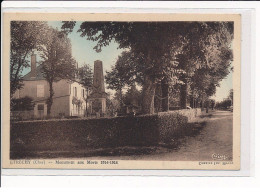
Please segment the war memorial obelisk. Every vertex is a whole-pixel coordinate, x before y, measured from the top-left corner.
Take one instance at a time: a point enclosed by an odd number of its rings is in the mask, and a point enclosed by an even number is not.
[[[103,66],[102,61],[98,60],[97,59],[94,63],[94,71],[93,82],[92,93],[90,94],[89,101],[91,108],[91,114],[93,115],[97,115],[97,117],[101,116],[105,116],[106,112],[106,96],[104,83]]]

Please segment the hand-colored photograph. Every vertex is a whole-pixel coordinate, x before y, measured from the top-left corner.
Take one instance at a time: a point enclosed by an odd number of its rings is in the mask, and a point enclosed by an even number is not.
[[[234,73],[240,65],[239,57],[240,53],[234,50],[239,48],[239,33],[236,29],[240,18],[236,15],[232,15],[231,19],[179,20],[174,19],[162,20],[128,20],[129,16],[124,20],[106,20],[103,14],[102,19],[68,20],[26,20],[12,19],[8,21],[9,29],[8,51],[5,65],[9,72],[8,82],[10,101],[8,105],[10,111],[9,130],[8,167],[22,163],[36,164],[38,168],[47,168],[43,165],[53,165],[57,168],[76,168],[69,166],[75,164],[78,168],[95,169],[95,165],[106,169],[149,169],[149,162],[160,162],[153,165],[150,169],[180,169],[221,168],[239,169],[239,139],[234,136],[239,137],[240,127],[235,128],[234,122],[235,106],[240,104],[234,96],[239,94],[239,87],[234,86]],[[181,162],[197,163],[195,167],[190,166],[180,167]],[[125,163],[135,161],[136,168],[129,166]],[[147,162],[147,168],[144,163],[138,168],[138,162]],[[173,165],[162,166],[163,161]],[[176,166],[171,162],[180,162]],[[238,106],[237,114],[240,115]]]

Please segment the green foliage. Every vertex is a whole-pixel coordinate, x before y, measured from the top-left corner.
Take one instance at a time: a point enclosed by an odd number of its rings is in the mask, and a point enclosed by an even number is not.
[[[179,137],[187,123],[187,119],[186,118],[175,113],[169,113],[162,115],[146,115],[134,117],[121,117],[111,118],[89,119],[48,120],[44,121],[20,122],[15,122],[11,123],[11,133],[10,142],[11,158],[15,157],[30,157],[30,154],[41,151],[44,152],[66,153],[70,153],[76,150],[79,150],[91,148],[103,148],[125,146],[144,146],[157,145],[161,141],[166,142]]]
[[[123,98],[123,100],[124,104],[129,105],[140,106],[141,104],[142,95],[140,91],[138,90],[137,89],[135,85],[132,85],[127,91]]]
[[[122,90],[125,85],[125,80],[123,75],[122,77],[120,73],[119,73],[117,68],[114,67],[116,66],[112,66],[112,70],[110,72],[106,72],[105,79],[107,84],[108,84],[107,88],[110,89],[116,90],[117,91]]]
[[[51,105],[52,107],[54,93],[53,88],[53,83],[63,79],[73,80],[75,78],[76,70],[75,65],[76,67],[76,62],[72,56],[71,45],[70,40],[65,33],[59,31],[52,28],[48,28],[50,29],[44,31],[44,35],[43,38],[44,42],[37,48],[40,52],[40,56],[42,59],[42,73],[44,77],[49,84],[50,88],[49,90],[50,94],[49,98],[47,100],[47,114],[50,115],[51,111]]]
[[[76,23],[75,21],[63,21],[62,24],[63,22],[62,28],[61,28],[63,32],[67,34],[72,32],[74,27]]]
[[[165,113],[159,115],[159,124],[161,141],[168,142],[179,137],[184,134],[186,125],[188,121],[188,118],[177,113]]]
[[[31,55],[32,51],[39,45],[42,43],[42,34],[48,27],[47,22],[35,21],[11,21],[11,33],[10,31],[11,38],[10,61],[10,82],[11,80],[10,91],[11,97],[12,97],[16,90],[21,88],[22,86],[22,77],[21,72],[22,72],[24,68],[29,67],[29,60],[26,58]]]
[[[32,98],[31,97],[25,96],[26,97],[15,99],[16,98],[11,99],[11,111],[27,111],[32,110],[34,109],[34,105],[35,105]]]
[[[121,90],[125,87],[130,87],[133,85],[137,84],[142,85],[143,83],[143,75],[142,71],[144,71],[144,69],[141,64],[143,64],[143,59],[142,57],[138,57],[132,52],[128,51],[124,51],[118,58],[114,67],[113,65],[111,71],[107,72],[106,73],[105,79],[109,89],[112,89],[117,91]]]
[[[217,102],[216,104],[216,108],[219,109],[227,110],[226,109],[233,104],[230,103],[232,103],[230,99],[226,99],[220,102]]]
[[[153,103],[156,83],[160,82],[162,78],[166,78],[169,84],[191,84],[192,93],[199,93],[200,97],[204,96],[208,97],[214,94],[219,82],[228,75],[233,56],[231,46],[233,38],[233,22],[82,22],[79,31],[82,37],[86,37],[89,40],[98,42],[94,48],[97,52],[101,51],[102,47],[107,46],[112,41],[118,42],[120,48],[126,49],[118,59],[111,72],[107,73],[106,80],[110,89],[120,90],[125,86],[137,83],[143,86],[143,102],[142,104],[144,113],[153,113]],[[71,30],[75,24],[70,22],[64,22],[63,28]]]
[[[93,78],[93,72],[89,64],[83,64],[83,66],[77,69],[77,76],[80,82],[80,84],[82,84],[86,89],[90,89],[92,88]]]
[[[219,109],[223,109],[225,110],[229,107],[233,105],[233,90],[232,88],[229,92],[229,94],[226,99],[222,100],[221,102],[217,102],[216,104],[216,108]]]
[[[216,91],[216,87],[219,86],[219,82],[223,79],[230,73],[230,69],[231,63],[233,59],[233,53],[231,47],[232,42],[233,38],[233,23],[229,22],[221,22],[217,23],[210,23],[207,28],[209,29],[205,37],[206,37],[202,42],[201,40],[202,45],[200,49],[203,51],[203,60],[199,63],[204,65],[194,71],[194,75],[192,76],[191,81],[192,85],[191,86],[193,90],[199,91],[202,95],[204,94],[209,97],[213,95]]]
[[[229,99],[233,101],[233,90],[232,88],[229,92],[229,97],[228,95]]]
[[[118,110],[120,113],[124,104],[123,100],[124,96],[123,92],[121,91],[123,90],[117,90],[114,95],[113,99],[111,100],[117,112]]]
[[[184,24],[182,23],[170,22],[82,22],[79,31],[82,37],[86,37],[88,41],[89,40],[93,41],[97,41],[97,45],[93,48],[98,52],[101,52],[102,47],[107,46],[111,41],[115,41],[119,44],[119,48],[123,48],[130,49],[132,54],[136,57],[145,59],[142,64],[143,69],[145,69],[145,73],[151,76],[156,78],[162,76],[162,71],[160,71],[170,60],[169,56],[171,47],[177,38],[176,34],[180,33],[178,29]],[[63,28],[71,29],[70,27],[66,28],[71,24],[68,22],[64,22]]]
[[[45,31],[45,37],[44,35],[45,40],[43,44],[38,47],[38,49],[40,52],[40,56],[42,59],[42,68],[43,72],[42,72],[44,76],[48,82],[53,82],[58,81],[61,79],[73,79],[75,76],[75,68],[76,62],[73,58],[72,56],[71,45],[70,39],[63,33],[51,28],[49,28],[49,29]]]

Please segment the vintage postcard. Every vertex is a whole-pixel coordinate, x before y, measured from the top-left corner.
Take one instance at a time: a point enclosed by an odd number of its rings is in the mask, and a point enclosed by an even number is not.
[[[3,168],[99,169],[191,169],[240,170],[240,65],[241,19],[239,14],[219,14],[117,13],[24,13],[4,13],[3,36],[3,108],[4,118],[2,127],[3,143]]]

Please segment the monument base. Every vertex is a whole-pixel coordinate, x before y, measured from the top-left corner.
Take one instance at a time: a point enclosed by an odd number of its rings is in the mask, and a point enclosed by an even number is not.
[[[106,110],[106,98],[95,98],[87,100],[89,101],[90,109],[90,114],[92,115],[96,115],[97,117],[101,117],[105,116]]]

